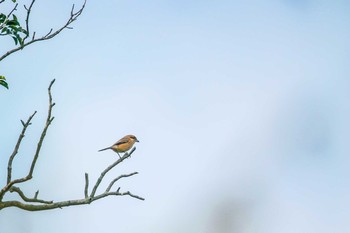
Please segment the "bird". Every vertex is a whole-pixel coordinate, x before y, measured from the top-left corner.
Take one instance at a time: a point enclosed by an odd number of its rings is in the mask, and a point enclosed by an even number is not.
[[[120,158],[121,158],[120,154],[118,153],[122,152],[124,153],[131,149],[135,142],[139,142],[139,140],[135,137],[137,136],[131,135],[126,135],[111,146],[100,150],[97,152],[99,152],[110,149],[117,153]]]

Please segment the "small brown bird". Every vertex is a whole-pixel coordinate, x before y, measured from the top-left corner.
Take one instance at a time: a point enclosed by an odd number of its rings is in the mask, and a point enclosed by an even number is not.
[[[120,156],[119,152],[124,152],[124,153],[131,149],[135,142],[139,142],[139,140],[133,135],[126,135],[111,146],[100,150],[98,152],[106,150],[111,149],[118,154],[119,158]]]

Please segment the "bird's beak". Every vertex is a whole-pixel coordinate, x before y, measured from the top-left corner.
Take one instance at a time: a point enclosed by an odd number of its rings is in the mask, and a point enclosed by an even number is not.
[[[137,140],[136,138],[136,142],[139,142],[138,138]]]

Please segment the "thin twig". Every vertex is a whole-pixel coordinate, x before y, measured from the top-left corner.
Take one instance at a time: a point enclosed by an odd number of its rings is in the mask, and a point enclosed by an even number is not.
[[[16,9],[17,10],[18,3],[16,3],[14,7],[9,13],[6,17],[3,23],[0,25],[0,29],[2,29],[6,23],[7,21],[13,13]]]
[[[23,128],[21,134],[20,134],[13,152],[10,157],[8,162],[7,173],[7,185],[1,189],[0,194],[0,201],[2,200],[5,194],[13,184],[10,183],[12,183],[11,178],[12,180],[12,164],[14,159],[17,154],[23,138],[27,129],[27,128],[31,123],[32,118],[33,118],[36,113],[36,110],[28,119],[25,124],[21,119],[21,121]]]
[[[38,189],[35,193],[34,198],[35,199],[37,199],[39,192],[39,191]]]
[[[127,191],[128,192],[120,193],[121,196],[127,195],[134,198],[144,201],[146,199],[137,195],[132,194],[131,192]]]
[[[109,186],[107,187],[106,192],[109,192],[112,187],[116,181],[117,182],[119,179],[132,176],[138,174],[138,172],[133,172],[133,173],[122,175],[121,175],[110,182]]]
[[[19,195],[22,199],[23,201],[28,202],[34,202],[38,203],[49,204],[53,203],[53,201],[48,201],[42,200],[37,198],[37,196],[38,190],[36,193],[34,197],[35,198],[30,198],[26,197],[24,193],[23,193],[19,187],[13,186],[12,186],[9,191],[11,192],[15,192],[19,194]]]
[[[13,160],[17,154],[23,138],[25,135],[25,131],[26,133],[27,128],[31,123],[31,121],[34,116],[37,112],[35,111],[28,119],[25,123],[21,120],[23,127],[21,134],[20,134],[13,152],[9,159],[8,164],[8,168],[7,183],[10,183],[12,175],[12,164]]]
[[[52,122],[54,118],[55,117],[51,117],[52,111],[52,109],[55,104],[56,103],[52,103],[52,99],[51,88],[55,81],[55,79],[53,79],[50,84],[48,89],[49,101],[48,115],[47,116],[46,123],[43,130],[41,134],[41,136],[37,145],[37,148],[32,162],[28,176],[29,177],[31,178],[35,168],[36,162],[39,156],[40,151],[42,146],[42,144],[46,135],[47,130],[49,126]]]
[[[7,19],[12,15],[15,10],[17,10],[18,3],[16,3],[14,7],[9,13],[7,16]],[[6,21],[6,20],[5,19],[5,21]]]
[[[132,197],[143,201],[145,200],[144,198],[137,195],[135,195],[128,191],[123,193],[120,193],[119,190],[115,192],[106,192],[96,196],[94,198],[93,197],[91,201],[95,201],[99,199],[104,198],[104,197],[113,195],[118,196],[123,196],[127,195]]]
[[[88,190],[89,182],[88,173],[85,173],[85,183],[84,194],[85,198],[88,198]]]
[[[23,39],[23,42],[28,38],[30,34],[29,21],[30,16],[32,8],[35,2],[35,0],[32,0],[31,4],[30,4],[28,9],[25,4],[24,7],[26,10],[27,11],[25,23],[26,25],[26,30],[27,34],[26,35]]]

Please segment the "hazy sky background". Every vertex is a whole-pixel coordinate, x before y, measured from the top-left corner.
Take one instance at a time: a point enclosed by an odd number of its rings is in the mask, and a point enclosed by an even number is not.
[[[31,196],[39,189],[41,198],[59,200],[83,198],[84,172],[90,173],[90,182],[94,182],[102,170],[116,160],[118,156],[110,151],[98,154],[97,150],[110,145],[126,134],[135,134],[140,140],[135,154],[107,176],[104,185],[118,175],[138,171],[138,175],[120,181],[116,186],[146,198],[144,202],[128,197],[110,197],[86,206],[31,213],[14,208],[0,211],[0,233],[74,233],[78,232],[169,233],[301,233],[337,233],[350,232],[350,183],[349,179],[350,85],[350,3],[346,1],[287,0],[251,1],[89,1],[82,16],[73,24],[74,30],[67,30],[52,40],[35,44],[1,62],[1,74],[8,78],[10,90],[1,89],[0,174],[1,187],[5,181],[7,160],[14,146],[21,129],[20,119],[26,119],[35,110],[39,111],[25,138],[19,154],[14,163],[14,174],[17,178],[27,173],[47,112],[47,87],[52,78],[56,79],[53,89],[55,119],[48,133],[32,180],[21,187]],[[33,10],[33,30],[42,35],[62,24],[69,14],[72,1],[38,1]],[[2,38],[1,51],[7,51],[13,43]],[[76,1],[77,8],[83,1]]]

